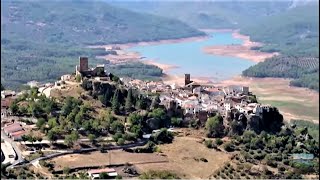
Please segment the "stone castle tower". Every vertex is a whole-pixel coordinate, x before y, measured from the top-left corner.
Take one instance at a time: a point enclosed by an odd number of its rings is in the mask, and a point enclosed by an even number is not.
[[[190,74],[185,74],[185,85],[187,85],[191,83],[190,76]]]
[[[79,57],[79,71],[82,72],[89,70],[88,69],[88,57]]]

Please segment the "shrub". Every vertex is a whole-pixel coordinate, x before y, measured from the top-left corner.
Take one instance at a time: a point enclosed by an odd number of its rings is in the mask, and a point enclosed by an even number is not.
[[[277,167],[277,163],[274,161],[269,159],[266,161],[267,165],[268,165],[275,168]]]
[[[213,144],[212,140],[208,139],[210,140],[205,140],[204,142],[207,148],[213,148]]]
[[[179,177],[177,175],[167,171],[147,171],[149,172],[142,173],[139,178],[142,179],[179,179]]]
[[[116,133],[112,136],[115,142],[118,142],[118,139],[123,137],[123,134],[119,132]]]
[[[215,141],[215,143],[219,146],[223,144],[223,142],[220,138],[216,138]]]
[[[63,174],[67,174],[66,175],[70,173],[70,168],[68,167],[64,167],[63,170]]]
[[[226,175],[225,174],[221,174],[220,176],[222,179],[226,179]]]
[[[218,115],[215,116],[210,118],[209,118],[206,123],[207,136],[210,137],[220,137],[224,135],[224,129],[225,129],[223,124],[223,120],[222,116]]]
[[[235,148],[233,144],[229,142],[228,142],[224,144],[224,148],[227,152],[231,152],[234,151]]]
[[[159,131],[161,132],[158,132],[151,136],[150,139],[152,141],[156,144],[169,143],[171,143],[172,142],[174,138],[172,133],[166,130],[168,129],[164,128]]]
[[[119,138],[117,141],[118,146],[119,145],[123,145],[125,142],[126,141],[122,138]]]
[[[254,153],[253,158],[257,160],[261,160],[264,159],[265,155],[266,154],[262,153],[260,154],[255,154]]]
[[[283,166],[279,166],[278,169],[278,170],[282,172],[286,170],[287,169]]]
[[[288,165],[289,165],[289,161],[290,160],[286,159],[284,161],[283,159],[283,164]]]

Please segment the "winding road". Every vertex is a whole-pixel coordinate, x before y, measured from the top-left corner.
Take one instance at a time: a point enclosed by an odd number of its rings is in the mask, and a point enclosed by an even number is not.
[[[12,167],[17,164],[21,163],[25,161],[22,155],[22,153],[20,149],[18,147],[16,143],[17,142],[15,142],[5,134],[3,130],[1,130],[1,137],[4,141],[9,142],[12,147],[14,150],[16,154],[16,156],[15,161],[11,164],[13,165],[7,166],[9,167],[13,166]]]

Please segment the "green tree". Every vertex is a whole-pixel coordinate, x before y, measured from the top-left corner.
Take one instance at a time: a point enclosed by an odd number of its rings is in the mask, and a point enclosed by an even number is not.
[[[111,80],[115,82],[119,82],[120,80],[120,78],[118,76],[112,75]]]
[[[140,115],[136,113],[131,113],[129,116],[128,121],[133,125],[137,125],[141,124],[143,117]]]
[[[108,175],[109,174],[104,172],[99,174],[99,179],[110,179],[112,178]]]
[[[17,114],[19,110],[19,107],[15,101],[9,106],[9,107],[11,111],[13,114]]]
[[[210,137],[220,137],[224,135],[224,128],[225,130],[223,123],[223,119],[220,115],[216,115],[216,116],[209,118],[206,123],[207,136]]]
[[[108,102],[106,95],[107,94],[102,94],[104,95],[99,95],[98,98],[101,103],[106,106],[107,106]]]
[[[1,82],[1,91],[5,90],[4,86],[3,86]]]
[[[57,126],[58,124],[56,118],[52,117],[54,118],[50,118],[48,121],[49,130],[50,129],[51,129]]]
[[[57,140],[57,136],[55,131],[52,129],[48,131],[47,136],[47,137],[50,142],[56,141]]]
[[[172,117],[171,120],[171,125],[173,125],[175,127],[181,127],[182,125],[182,120],[175,117]]]
[[[117,89],[114,94],[114,95],[112,99],[112,110],[113,110],[115,114],[118,114],[119,113],[120,105],[119,99],[120,97],[119,98],[120,91],[121,90]]]
[[[162,128],[160,131],[154,134],[150,137],[150,140],[157,144],[170,143],[173,141],[174,137],[172,133],[168,131],[167,130],[166,128]]]
[[[125,104],[125,108],[127,112],[130,112],[132,108],[133,104],[133,97],[132,90],[131,87],[128,91],[128,92]]]
[[[130,127],[130,132],[134,133],[137,137],[142,137],[143,134],[142,127],[139,123],[139,125],[134,125]]]
[[[143,109],[143,110],[147,109],[148,104],[147,100],[144,96],[140,95],[140,96],[136,103],[137,109]]]
[[[40,117],[37,121],[36,125],[38,129],[40,129],[44,126],[42,125],[45,125],[46,122],[45,119],[41,118]]]
[[[119,145],[123,145],[125,142],[126,141],[122,138],[119,138],[117,141],[118,146]]]
[[[19,113],[23,115],[27,114],[28,112],[27,108],[24,106],[19,106]]]
[[[69,147],[73,146],[74,142],[71,136],[72,135],[66,135],[64,141],[65,144]]]
[[[93,134],[89,134],[88,137],[90,141],[90,142],[94,143],[96,138],[97,137]]]
[[[153,109],[158,108],[161,101],[159,95],[157,95],[152,101],[151,105],[151,109]]]
[[[28,110],[27,108],[28,113],[32,115],[34,117],[38,114],[40,110],[38,105],[34,102],[30,102],[28,106]]]
[[[81,77],[78,73],[78,75],[76,75],[76,82],[80,83],[81,81]]]
[[[69,174],[71,169],[68,167],[64,167],[63,169],[63,173],[67,175]]]
[[[123,133],[124,131],[124,125],[119,121],[115,121],[111,123],[110,130],[113,132],[119,132]]]

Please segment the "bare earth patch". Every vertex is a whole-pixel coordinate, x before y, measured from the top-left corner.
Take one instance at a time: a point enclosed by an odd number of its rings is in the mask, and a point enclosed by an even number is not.
[[[108,151],[108,153],[102,153],[98,151],[85,154],[76,154],[60,156],[52,159],[52,160],[55,165],[55,169],[63,169],[63,167],[68,167],[73,168],[78,167],[95,166],[99,166],[112,165],[129,163],[134,164],[145,163],[149,163],[166,162],[167,158],[163,156],[158,155],[154,153],[130,153],[119,150],[111,150],[113,151]]]
[[[165,170],[173,172],[181,176],[184,175],[185,178],[208,178],[211,174],[225,163],[230,160],[230,155],[223,152],[219,152],[208,148],[201,143],[197,142],[197,138],[181,137],[175,137],[174,142],[170,144],[160,145],[160,148],[163,153],[166,154],[169,160],[169,163],[161,164],[155,164],[135,165],[140,169],[144,171],[153,170]],[[205,158],[209,162],[204,162],[199,160],[201,158]]]

